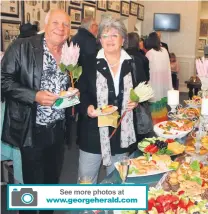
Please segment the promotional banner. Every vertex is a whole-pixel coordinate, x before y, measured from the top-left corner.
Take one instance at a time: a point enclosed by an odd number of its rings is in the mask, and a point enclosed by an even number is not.
[[[8,185],[8,201],[7,205],[9,210],[42,210],[46,209],[59,210],[87,209],[92,210],[99,209],[120,210],[125,209],[147,210],[147,199],[148,195],[147,190],[147,186],[143,185],[137,185],[131,184],[125,185],[96,185],[78,184],[76,185]]]

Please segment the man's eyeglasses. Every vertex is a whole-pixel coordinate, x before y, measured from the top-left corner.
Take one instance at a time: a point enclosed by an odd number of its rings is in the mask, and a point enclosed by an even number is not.
[[[119,37],[119,34],[112,34],[110,35],[106,34],[102,34],[101,37],[103,39],[109,39],[107,38],[116,39]]]

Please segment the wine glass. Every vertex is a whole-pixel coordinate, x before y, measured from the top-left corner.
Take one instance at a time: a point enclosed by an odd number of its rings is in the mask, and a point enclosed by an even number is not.
[[[121,156],[120,163],[121,169],[120,176],[122,180],[122,184],[125,184],[126,179],[128,174],[129,164],[130,160],[129,162],[129,157],[127,156],[123,156],[122,158]]]
[[[90,176],[80,176],[79,179],[79,183],[82,184],[92,184],[92,177]]]

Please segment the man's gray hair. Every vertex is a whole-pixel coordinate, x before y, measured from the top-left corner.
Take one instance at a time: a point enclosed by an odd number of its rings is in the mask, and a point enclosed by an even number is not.
[[[85,29],[88,30],[89,30],[89,29],[95,20],[95,19],[91,17],[86,17],[88,18],[84,18],[81,23],[81,26],[80,27]]]
[[[102,19],[100,25],[99,23],[98,34],[98,39],[100,39],[102,34],[105,29],[108,29],[113,28],[117,30],[124,40],[124,45],[123,43],[124,48],[126,48],[128,43],[127,34],[127,30],[123,22],[119,19],[109,16],[107,17],[106,17]]]
[[[46,26],[47,25],[51,14],[52,12],[52,10],[50,10],[46,15],[44,22]]]

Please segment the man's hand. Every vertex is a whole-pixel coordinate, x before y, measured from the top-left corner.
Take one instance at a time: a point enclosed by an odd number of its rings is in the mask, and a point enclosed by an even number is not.
[[[48,91],[38,91],[36,94],[35,101],[41,105],[44,106],[52,106],[58,97],[59,96]]]
[[[90,105],[87,110],[87,113],[89,117],[94,118],[98,116],[97,113],[97,112],[94,107],[93,105]]]

